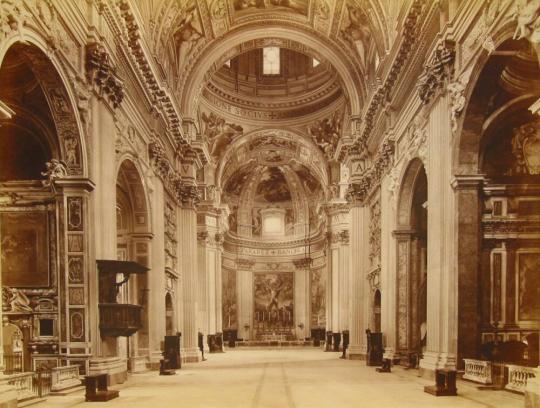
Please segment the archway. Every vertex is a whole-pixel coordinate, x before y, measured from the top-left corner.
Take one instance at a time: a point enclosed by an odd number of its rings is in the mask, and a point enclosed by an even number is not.
[[[381,294],[380,290],[376,289],[373,299],[373,330],[376,334],[381,332]]]
[[[117,238],[117,259],[125,261],[135,261],[144,265],[149,265],[150,236],[149,231],[149,216],[146,195],[139,170],[131,159],[126,159],[121,162],[118,172],[116,188]],[[119,338],[117,344],[118,357],[129,359],[131,371],[136,371],[138,365],[148,357],[148,319],[147,302],[148,278],[146,274],[131,277],[127,285],[123,285],[117,302],[122,303],[138,304],[143,306],[143,327],[134,335],[130,338]],[[117,278],[122,281],[122,275]]]
[[[401,185],[398,208],[398,227],[395,232],[398,250],[397,291],[398,295],[397,306],[397,344],[402,363],[415,367],[421,357],[425,342],[425,329],[427,317],[427,294],[426,290],[427,276],[427,210],[428,206],[427,187],[427,179],[423,163],[418,159],[414,159],[407,168]]]
[[[479,66],[477,80],[470,89],[471,96],[463,120],[463,127],[454,152],[454,166],[456,177],[457,228],[460,239],[457,247],[458,283],[458,365],[465,358],[489,358],[489,347],[496,337],[512,346],[507,349],[523,349],[529,333],[538,333],[537,323],[540,318],[540,305],[537,300],[540,285],[528,272],[540,262],[540,246],[534,237],[518,226],[533,222],[539,211],[540,196],[536,187],[540,182],[536,164],[538,154],[534,153],[538,131],[538,120],[527,109],[540,95],[539,70],[537,59],[528,42],[501,38],[496,51]],[[538,361],[530,361],[526,353],[522,353],[521,360],[513,363],[538,365]]]
[[[86,291],[80,288],[87,282],[87,254],[84,250],[86,239],[86,203],[88,186],[80,179],[85,173],[84,151],[77,118],[66,87],[56,66],[38,47],[30,42],[14,43],[1,55],[0,78],[0,104],[4,113],[0,118],[0,195],[2,202],[0,209],[1,270],[4,319],[20,329],[22,343],[17,346],[24,357],[22,370],[28,371],[54,367],[65,357],[45,358],[59,349],[59,338],[81,344],[89,341]],[[66,192],[63,183],[72,176],[78,177],[79,183]],[[79,360],[84,374],[86,364],[83,359]],[[64,354],[70,355],[70,344]]]

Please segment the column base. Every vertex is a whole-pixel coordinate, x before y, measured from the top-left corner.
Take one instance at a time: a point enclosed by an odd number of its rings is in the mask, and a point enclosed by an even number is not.
[[[190,349],[182,349],[181,352],[181,357],[182,363],[196,363],[202,361],[202,356],[201,351],[197,348],[194,348]]]
[[[127,380],[127,360],[119,357],[103,357],[101,358],[96,358],[90,359],[89,364],[89,374],[102,374],[106,373],[109,377],[109,385],[120,384]]]
[[[524,400],[524,408],[535,408],[540,407],[540,367],[535,369],[536,377],[529,378],[527,381],[527,386],[525,391]]]
[[[349,346],[348,350],[347,351],[347,358],[353,360],[366,360],[367,358],[367,351],[365,346],[361,345],[356,345],[354,346]]]
[[[435,370],[440,369],[456,370],[456,362],[455,357],[451,356],[446,353],[440,353],[429,351],[425,352],[423,357],[420,361],[419,368],[419,373],[421,377],[428,379],[435,379]]]
[[[160,366],[160,360],[163,359],[163,354],[161,350],[154,350],[150,352],[148,365],[151,371],[152,370],[159,370]]]
[[[129,360],[129,364],[131,373],[143,373],[149,371],[149,361],[147,355],[142,355],[144,356],[138,356],[130,357]]]

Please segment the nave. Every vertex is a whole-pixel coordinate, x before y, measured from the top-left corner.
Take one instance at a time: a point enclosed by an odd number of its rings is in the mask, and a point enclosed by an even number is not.
[[[222,354],[212,354],[207,361],[196,364],[186,364],[172,376],[160,376],[155,372],[132,375],[124,384],[111,387],[120,390],[121,397],[98,405],[102,407],[154,407],[158,408],[179,407],[202,408],[259,408],[280,407],[284,408],[377,407],[421,408],[426,407],[450,408],[481,407],[511,408],[523,406],[522,396],[504,391],[479,391],[476,384],[458,381],[458,397],[434,398],[422,390],[432,382],[417,376],[417,370],[407,370],[396,366],[391,373],[376,373],[375,368],[366,366],[364,361],[351,361],[339,359],[339,353],[325,353],[316,348],[266,349],[228,350]],[[65,408],[95,406],[84,402],[84,391],[70,395],[51,398],[35,407]]]

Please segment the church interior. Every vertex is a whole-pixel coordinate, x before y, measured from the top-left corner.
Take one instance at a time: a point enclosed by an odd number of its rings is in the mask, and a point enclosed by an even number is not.
[[[540,407],[540,0],[0,0],[0,344],[0,408],[39,406],[71,407],[102,400],[108,406],[177,406],[181,401],[190,407],[432,407]]]

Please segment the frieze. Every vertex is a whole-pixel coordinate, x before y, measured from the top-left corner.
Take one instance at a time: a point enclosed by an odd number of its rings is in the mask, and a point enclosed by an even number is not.
[[[238,258],[236,261],[236,264],[239,269],[250,270],[254,266],[256,262],[254,260],[242,258]]]
[[[528,220],[482,220],[482,227],[485,235],[499,235],[528,234],[535,234],[536,237],[540,232],[540,221]]]

